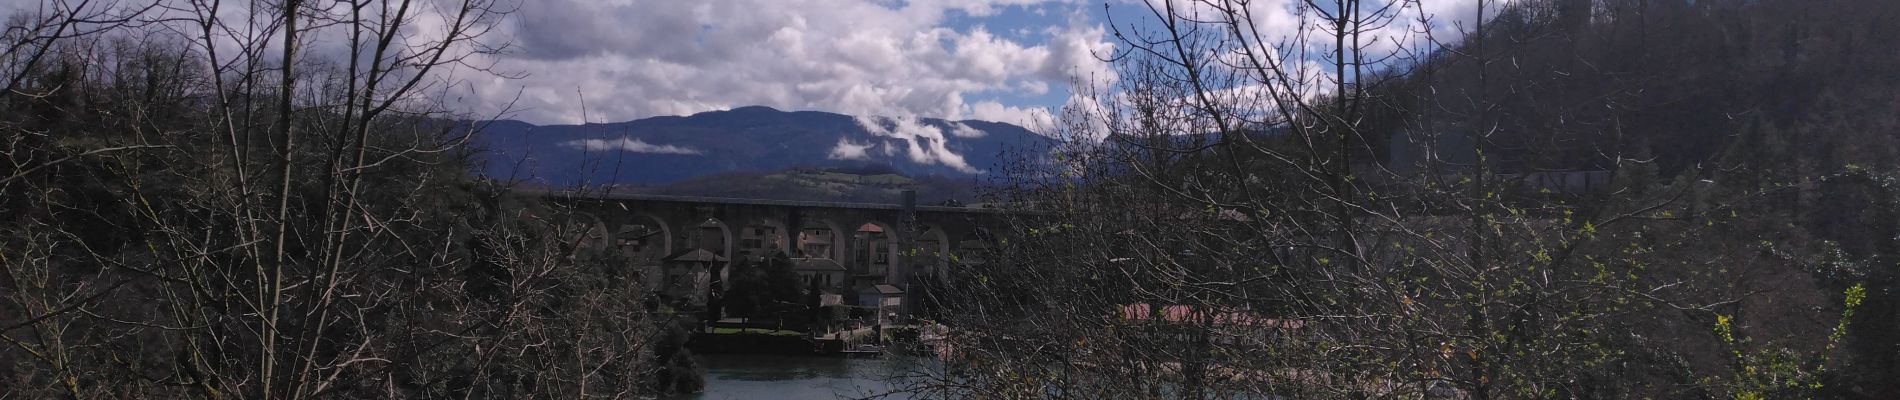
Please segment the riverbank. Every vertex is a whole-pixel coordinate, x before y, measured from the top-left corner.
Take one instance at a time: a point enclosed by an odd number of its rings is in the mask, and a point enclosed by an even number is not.
[[[812,337],[802,332],[773,330],[752,330],[729,328],[715,328],[711,330],[695,332],[685,347],[699,354],[760,354],[783,355],[839,355],[865,353],[865,346],[883,342],[877,338],[877,332],[867,329],[837,332],[818,337]]]

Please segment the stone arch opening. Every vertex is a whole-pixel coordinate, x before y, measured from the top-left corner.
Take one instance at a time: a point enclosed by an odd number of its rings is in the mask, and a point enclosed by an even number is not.
[[[798,235],[793,250],[794,255],[801,257],[826,258],[842,263],[847,261],[846,253],[850,250],[848,236],[852,232],[843,229],[841,225],[835,221],[827,219],[804,219],[798,228]]]
[[[923,225],[914,245],[915,255],[912,259],[918,264],[914,268],[924,275],[938,276],[946,272],[950,266],[949,262],[952,255],[952,242],[949,236],[941,226],[931,225]]]
[[[788,229],[783,222],[765,218],[759,218],[748,221],[739,231],[737,252],[743,257],[755,261],[769,256],[774,251],[784,252],[791,256],[791,240]]]
[[[994,249],[997,241],[995,236],[987,229],[977,226],[961,236],[955,245],[956,251],[956,267],[960,268],[969,267],[981,267],[988,263],[991,253]]]
[[[725,261],[712,266],[717,283],[717,288],[724,289],[724,285],[729,283],[728,276],[731,268],[727,268],[734,256],[734,230],[726,223],[716,218],[706,218],[693,224],[691,233],[692,237],[689,242],[693,245],[688,249],[675,250],[675,253],[687,251],[691,248],[703,249],[718,255]]]
[[[673,228],[663,219],[649,213],[638,213],[618,227],[615,235],[616,243],[622,252],[637,262],[651,264],[658,263],[660,259],[674,253]]]
[[[606,249],[612,241],[611,234],[603,220],[589,216],[584,216],[581,223],[586,226],[583,241],[579,244],[582,248],[595,250]]]
[[[716,218],[707,218],[694,223],[691,242],[693,248],[704,249],[731,260],[734,255],[733,230],[727,223]]]
[[[612,243],[611,234],[604,220],[590,213],[578,212],[561,219],[562,231],[569,232],[563,234],[568,235],[561,240],[574,247],[566,249],[571,252],[586,251],[598,251],[607,247]]]

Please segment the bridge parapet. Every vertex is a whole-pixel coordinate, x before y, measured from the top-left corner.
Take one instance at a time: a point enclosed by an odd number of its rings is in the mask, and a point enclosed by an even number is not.
[[[609,242],[639,248],[626,250],[629,254],[670,255],[691,248],[705,249],[733,263],[761,259],[776,251],[795,257],[828,258],[840,262],[854,275],[845,285],[890,284],[908,290],[912,277],[953,267],[947,260],[967,242],[988,239],[977,231],[1000,224],[1007,211],[990,208],[931,206],[893,204],[753,199],[556,190],[522,190],[519,194],[541,197],[569,205],[590,216],[615,236]],[[720,264],[716,281],[729,284],[729,267]],[[657,263],[656,257],[634,262]]]

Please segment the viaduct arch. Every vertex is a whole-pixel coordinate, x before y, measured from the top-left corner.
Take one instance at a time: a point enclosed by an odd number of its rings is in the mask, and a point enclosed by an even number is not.
[[[793,257],[828,258],[846,267],[855,284],[889,284],[905,290],[914,280],[943,275],[954,253],[978,247],[968,238],[989,236],[986,228],[1003,224],[1004,211],[990,208],[924,206],[915,204],[914,194],[907,193],[899,204],[798,201],[562,191],[520,191],[568,205],[598,219],[612,237],[605,241],[623,245],[638,243],[636,262],[658,262],[660,257],[702,248],[729,261],[757,260],[779,251]],[[719,282],[728,282],[722,264]]]

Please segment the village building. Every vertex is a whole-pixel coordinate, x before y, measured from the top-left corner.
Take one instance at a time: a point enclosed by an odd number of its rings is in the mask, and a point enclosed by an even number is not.
[[[847,279],[847,269],[841,264],[834,260],[823,258],[791,258],[794,270],[808,287],[813,286],[824,288],[836,287],[845,283]]]
[[[800,231],[797,240],[797,248],[800,256],[807,257],[831,259],[835,258],[833,255],[832,230],[825,228],[805,228]]]
[[[864,285],[856,288],[859,300],[857,306],[867,309],[873,310],[876,317],[875,321],[880,325],[892,323],[903,310],[903,299],[905,291],[893,285],[885,284]]]
[[[853,259],[858,262],[851,269],[860,284],[874,284],[884,282],[886,277],[890,272],[892,257],[890,236],[882,225],[867,223],[859,227],[852,241],[856,246]]]
[[[725,265],[727,259],[703,249],[690,248],[666,257],[663,264],[665,276],[661,293],[676,301],[692,305],[704,305],[710,287],[712,271]]]

